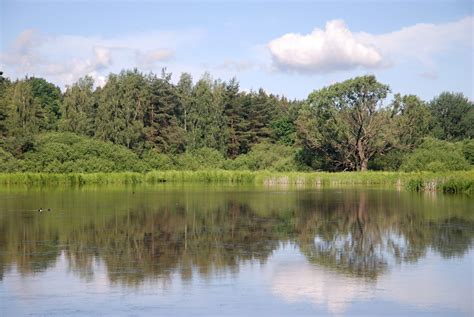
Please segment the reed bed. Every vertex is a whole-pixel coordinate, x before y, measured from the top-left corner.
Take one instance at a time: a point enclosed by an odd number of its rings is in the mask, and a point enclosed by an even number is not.
[[[446,172],[442,173],[424,172],[408,173],[398,172],[341,172],[337,173],[321,172],[285,172],[255,171],[202,170],[198,171],[153,171],[145,173],[126,172],[114,173],[76,173],[64,174],[42,173],[0,173],[0,184],[7,185],[52,185],[65,184],[74,185],[97,184],[130,184],[174,182],[215,183],[225,183],[258,184],[270,186],[279,185],[304,185],[326,187],[341,185],[374,185],[387,186],[399,189],[403,188],[410,191],[426,191],[450,193],[474,193],[474,171]]]

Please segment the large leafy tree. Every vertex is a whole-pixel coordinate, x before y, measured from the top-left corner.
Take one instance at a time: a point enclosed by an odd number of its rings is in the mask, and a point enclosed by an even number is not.
[[[306,106],[301,110],[297,125],[300,137],[305,147],[323,159],[322,167],[333,170],[358,170],[363,171],[367,170],[369,160],[377,154],[386,151],[394,141],[390,127],[390,112],[382,107],[382,102],[389,91],[389,87],[378,82],[374,76],[362,76],[332,85],[310,94]]]
[[[456,93],[444,92],[430,102],[430,108],[432,116],[432,129],[433,135],[437,138],[450,141],[457,140],[474,137],[474,103],[470,101],[461,93]]]

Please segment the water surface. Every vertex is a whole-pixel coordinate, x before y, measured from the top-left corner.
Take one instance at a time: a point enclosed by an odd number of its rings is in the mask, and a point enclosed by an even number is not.
[[[42,315],[180,315],[221,316],[387,315],[408,316],[412,315],[473,316],[473,277],[474,199],[467,196],[427,195],[383,189],[346,188],[328,189],[306,188],[244,187],[206,185],[192,186],[146,185],[137,187],[28,188],[10,187],[0,189],[0,316]]]

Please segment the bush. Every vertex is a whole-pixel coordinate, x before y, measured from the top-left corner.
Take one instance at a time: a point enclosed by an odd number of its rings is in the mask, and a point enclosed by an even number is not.
[[[474,140],[465,140],[461,142],[462,151],[465,158],[471,165],[474,165]]]
[[[176,169],[181,170],[192,170],[215,169],[219,169],[223,168],[225,159],[221,153],[215,149],[209,148],[201,148],[175,157],[175,163]]]
[[[235,160],[229,160],[225,162],[225,169],[234,170],[250,170],[254,171],[259,170],[286,171],[295,171],[299,170],[299,166],[295,160],[295,156],[297,151],[295,148],[283,145],[266,143],[262,143],[254,146],[250,152],[246,154],[238,156]]]
[[[407,156],[402,164],[400,169],[404,171],[431,171],[435,172],[444,171],[465,170],[469,170],[471,167],[469,163],[465,158],[462,151],[462,147],[458,144],[456,144],[431,138],[426,138],[423,142],[417,149]]]
[[[10,172],[21,171],[23,168],[20,160],[18,160],[10,153],[0,148],[0,172]]]
[[[34,172],[62,173],[81,172],[114,172],[127,171],[142,172],[151,168],[147,164],[141,161],[135,153],[125,147],[111,143],[89,138],[71,133],[49,133],[38,136],[35,140],[33,149],[25,154],[24,166],[24,170]]]
[[[175,163],[173,157],[169,155],[161,153],[154,149],[151,149],[144,153],[142,157],[145,164],[146,164],[153,170],[171,170],[176,169]]]

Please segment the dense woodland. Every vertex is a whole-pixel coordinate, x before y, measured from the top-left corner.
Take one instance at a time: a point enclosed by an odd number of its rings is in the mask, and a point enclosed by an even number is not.
[[[187,73],[182,73],[177,83],[173,83],[171,74],[163,70],[161,75],[142,73],[135,69],[109,75],[104,87],[96,87],[92,78],[87,76],[63,90],[42,78],[30,77],[14,81],[0,75],[0,172],[32,171],[37,172],[88,172],[209,169],[300,171],[320,170],[333,171],[360,170],[401,170],[408,171],[427,170],[438,171],[471,169],[474,163],[474,104],[461,93],[444,92],[430,101],[424,101],[414,95],[402,95],[392,92],[389,86],[377,81],[374,76],[358,77],[314,91],[304,100],[289,100],[282,96],[269,94],[262,89],[248,92],[241,91],[237,80],[223,81],[214,79],[207,73],[196,81]]]

